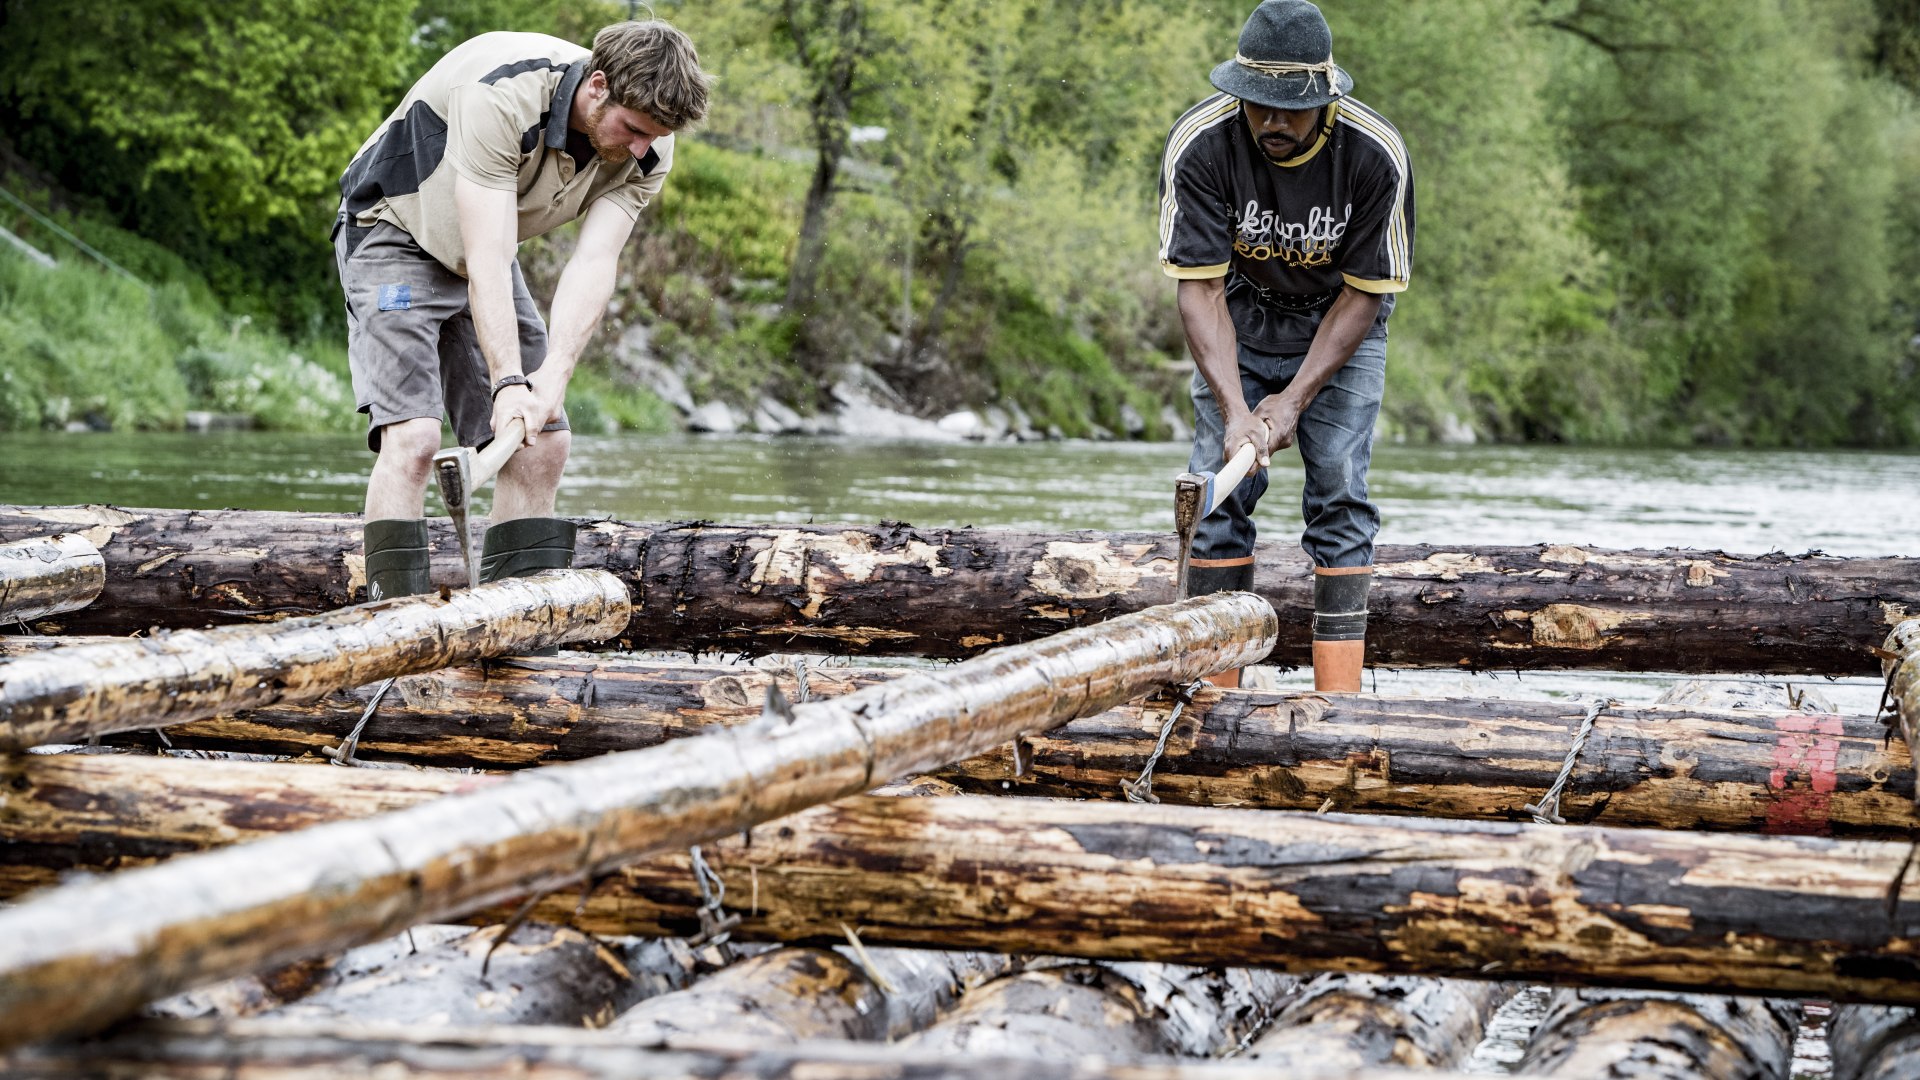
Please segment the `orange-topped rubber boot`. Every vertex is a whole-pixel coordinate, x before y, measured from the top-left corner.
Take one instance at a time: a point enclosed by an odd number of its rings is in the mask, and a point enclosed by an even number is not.
[[[1363,667],[1368,606],[1372,568],[1364,566],[1339,568],[1316,567],[1314,579],[1314,621],[1312,650],[1315,690],[1327,692],[1360,692]]]

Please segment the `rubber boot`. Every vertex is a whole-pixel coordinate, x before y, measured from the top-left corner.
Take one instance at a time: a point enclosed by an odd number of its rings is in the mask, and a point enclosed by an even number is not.
[[[545,570],[572,568],[578,526],[568,520],[549,518],[525,518],[505,522],[488,527],[483,538],[479,576],[482,583],[518,576],[528,576]],[[535,656],[556,656],[559,648],[554,646],[524,654]]]
[[[368,602],[431,592],[435,588],[431,582],[427,522],[423,519],[380,519],[365,523],[363,530],[364,569]]]
[[[1314,579],[1314,618],[1312,652],[1315,690],[1327,692],[1360,692],[1372,567],[1330,568],[1316,567]]]
[[[1191,597],[1229,591],[1249,591],[1253,588],[1254,566],[1252,556],[1243,559],[1223,560],[1193,560],[1189,567],[1187,583],[1187,596]],[[1225,688],[1240,688],[1242,679],[1242,669],[1234,668],[1206,678],[1214,686]]]

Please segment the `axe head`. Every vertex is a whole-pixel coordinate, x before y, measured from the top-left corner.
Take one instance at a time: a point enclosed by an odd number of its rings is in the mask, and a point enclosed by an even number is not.
[[[474,561],[467,515],[473,468],[473,451],[466,447],[451,447],[437,452],[432,459],[433,470],[441,497],[457,533],[467,570],[470,587],[476,587],[479,581],[478,568]]]
[[[1197,526],[1203,515],[1214,474],[1183,473],[1175,479],[1175,516],[1178,550],[1174,600],[1186,598],[1191,549]]]

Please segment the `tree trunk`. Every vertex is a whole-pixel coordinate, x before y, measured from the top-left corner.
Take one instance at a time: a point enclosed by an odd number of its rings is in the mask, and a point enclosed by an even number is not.
[[[1002,1057],[957,1057],[926,1049],[868,1043],[817,1041],[790,1047],[751,1045],[717,1035],[701,1048],[645,1049],[618,1033],[542,1027],[413,1032],[399,1027],[327,1027],[248,1019],[225,1025],[201,1021],[150,1022],[124,1028],[97,1040],[39,1046],[13,1054],[2,1061],[12,1076],[38,1078],[126,1076],[235,1080],[304,1080],[316,1076],[354,1075],[545,1080],[715,1080],[792,1080],[807,1077],[906,1077],[931,1080],[1269,1080],[1275,1075],[1255,1064],[1207,1062],[1116,1063],[1105,1053],[1100,1059],[1076,1061]],[[1399,1069],[1316,1073],[1316,1080],[1405,1080]]]
[[[670,1046],[710,1040],[716,1032],[760,1046],[783,1045],[807,1039],[895,1040],[918,1030],[952,1004],[966,986],[1013,969],[1013,961],[997,954],[871,949],[864,960],[845,951],[800,947],[779,949],[742,962],[681,991],[652,999],[619,1016],[610,1027],[642,1045]]]
[[[1518,989],[1514,984],[1401,976],[1331,973],[1310,980],[1247,1051],[1247,1058],[1270,1066],[1278,1075],[1387,1064],[1410,1069],[1456,1068],[1464,1064],[1483,1037],[1492,1014]]]
[[[1584,1078],[1601,1076],[1626,1080],[1692,1080],[1699,1077],[1737,1077],[1746,1080],[1785,1080],[1791,1071],[1793,1041],[1801,1012],[1797,1002],[1687,994],[1644,994],[1624,990],[1558,990],[1515,1072],[1519,1074]]]
[[[1206,689],[1184,710],[1153,773],[1152,792],[1166,802],[1314,810],[1328,802],[1344,811],[1520,820],[1552,783],[1584,717],[1580,703],[1447,699],[1383,699],[1370,696]],[[1560,803],[1563,817],[1588,824],[1853,836],[1905,837],[1914,831],[1913,769],[1903,746],[1887,744],[1878,720],[1794,710],[1610,705],[1599,714]],[[742,666],[684,667],[608,658],[516,659],[406,677],[385,698],[359,744],[361,758],[448,767],[515,768],[647,746],[756,716],[767,686],[776,682],[792,701],[804,697],[795,673]],[[1017,778],[1006,746],[937,775],[971,792],[1118,798],[1121,781],[1136,779],[1169,712],[1169,700],[1128,703],[1031,739],[1032,766]],[[338,743],[357,722],[374,687],[361,687],[302,706],[277,706],[171,728],[113,737],[122,743],[299,757]],[[812,665],[806,672],[807,694],[835,697],[900,673]]]
[[[139,727],[153,728],[260,705],[315,700],[335,690],[486,657],[611,636],[628,620],[631,606],[623,583],[601,571],[558,571],[531,578],[511,578],[446,597],[414,597],[265,626],[177,632],[137,639],[49,650],[15,658],[0,669],[0,749],[15,750]]]
[[[100,595],[106,582],[105,562],[98,549],[85,537],[70,533],[0,543],[0,622],[20,623],[87,607]]]
[[[571,929],[535,922],[523,923],[496,947],[503,925],[480,928],[463,938],[404,957],[376,973],[346,979],[269,1014],[289,1021],[395,1023],[416,1027],[468,1027],[495,1024],[553,1024],[601,1027],[639,1000],[685,987],[700,971],[700,961],[685,943],[673,939],[638,942],[629,947],[600,942]]]
[[[622,639],[635,648],[762,652],[773,650],[955,657],[1105,619],[1171,599],[1176,552],[1172,532],[1032,534],[1000,530],[829,526],[754,527],[640,525],[584,522],[576,565],[610,570],[628,582],[636,610]],[[1920,559],[1856,559],[1775,555],[1744,557],[1691,551],[1620,552],[1562,546],[1451,548],[1378,548],[1368,646],[1372,664],[1497,670],[1556,666],[1651,671],[1739,671],[1847,675],[1879,672],[1871,651],[1891,626],[1914,615],[1920,588]],[[108,562],[106,601],[59,619],[66,632],[115,633],[325,610],[348,603],[364,589],[358,516],[90,508],[0,508],[0,540],[83,525]],[[1260,547],[1256,590],[1273,602],[1285,629],[1271,662],[1308,663],[1312,603],[1309,567],[1296,547],[1275,543]],[[433,523],[438,579],[451,586],[464,577],[455,535],[445,522]]]
[[[1839,1005],[1834,1008],[1829,1022],[1827,1039],[1831,1058],[1832,1080],[1920,1080],[1920,1017],[1913,1008],[1864,1005]]]
[[[1206,970],[1154,963],[1055,964],[1002,977],[965,995],[956,1009],[923,1032],[902,1042],[913,1049],[938,1051],[952,1059],[1000,1056],[1071,1061],[1092,1057],[1114,1059],[1173,1056],[1210,1057],[1229,1051],[1251,1035],[1298,981],[1287,975],[1238,969]]]
[[[385,936],[410,925],[464,914],[524,891],[555,888],[658,851],[700,843],[1039,731],[1151,690],[1257,660],[1271,648],[1276,622],[1270,607],[1250,594],[1228,593],[1186,601],[827,701],[797,706],[798,719],[773,714],[758,723],[664,746],[538,770],[366,822],[345,822],[43,892],[0,913],[0,1045],[100,1026],[158,995]]]
[[[1884,643],[1883,652],[1887,654],[1882,663],[1886,684],[1887,707],[1893,710],[1887,725],[1906,741],[1916,768],[1920,770],[1920,749],[1915,749],[1916,738],[1920,736],[1920,619],[1912,619],[1901,623],[1890,632]],[[1915,792],[1916,801],[1920,803],[1920,792]]]

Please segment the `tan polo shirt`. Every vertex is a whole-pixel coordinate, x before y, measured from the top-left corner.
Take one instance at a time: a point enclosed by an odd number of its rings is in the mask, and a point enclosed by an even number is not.
[[[517,192],[518,241],[541,235],[582,216],[595,201],[606,197],[634,218],[659,191],[672,164],[673,136],[658,138],[643,158],[610,165],[591,153],[582,134],[571,133],[573,149],[587,151],[583,166],[569,150],[572,101],[581,80],[588,74],[590,50],[558,38],[532,33],[497,32],[480,35],[456,47],[430,69],[358,151],[341,179],[343,219],[363,227],[385,220],[410,234],[420,247],[454,272],[465,275],[464,251],[453,194],[456,174],[487,188]]]

